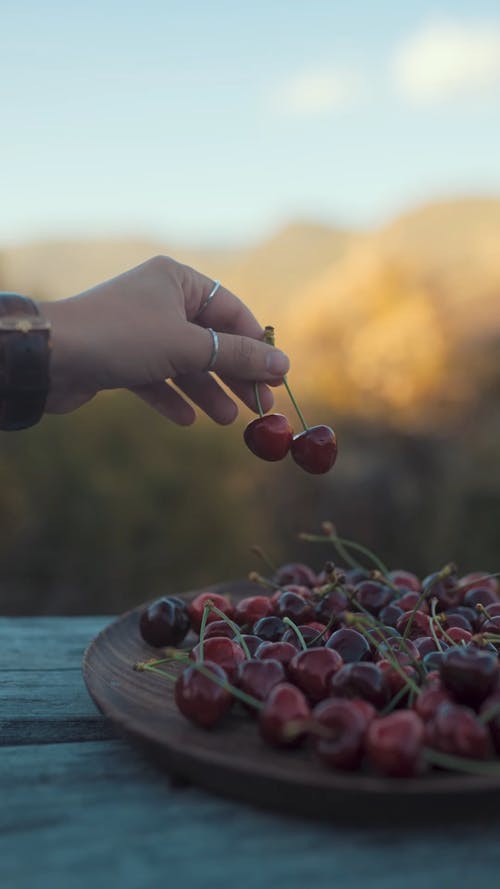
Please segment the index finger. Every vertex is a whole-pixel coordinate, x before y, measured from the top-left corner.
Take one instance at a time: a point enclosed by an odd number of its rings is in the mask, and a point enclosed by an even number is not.
[[[192,269],[185,267],[189,274],[190,294],[188,313],[188,320],[205,327],[211,327],[220,332],[238,334],[256,339],[262,340],[264,335],[264,329],[244,302],[222,285],[218,287],[215,294],[206,307],[202,308],[216,282],[212,279]]]

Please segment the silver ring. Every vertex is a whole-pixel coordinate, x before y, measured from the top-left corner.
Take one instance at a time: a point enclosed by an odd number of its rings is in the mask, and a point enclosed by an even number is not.
[[[200,315],[208,306],[214,297],[221,285],[220,281],[216,280],[212,289],[205,300],[202,304],[195,316],[196,320]]]
[[[219,350],[219,338],[217,332],[211,328],[207,328],[212,338],[213,343],[211,356],[207,366],[205,367],[204,372],[210,371],[214,366],[216,362],[218,356]]]

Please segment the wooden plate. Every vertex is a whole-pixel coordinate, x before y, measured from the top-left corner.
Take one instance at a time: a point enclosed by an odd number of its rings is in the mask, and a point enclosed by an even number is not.
[[[480,777],[437,772],[413,779],[386,779],[368,774],[335,772],[319,763],[307,748],[290,751],[274,751],[261,741],[254,721],[236,707],[220,727],[206,731],[191,724],[178,712],[173,699],[173,685],[155,674],[134,671],[133,663],[155,656],[155,652],[140,637],[138,625],[143,606],[124,615],[104,629],[88,647],[83,659],[83,674],[89,693],[103,714],[111,720],[119,732],[138,745],[162,767],[181,782],[190,782],[223,795],[289,813],[359,822],[403,821],[477,817],[479,813],[486,815],[500,810],[500,777]],[[244,581],[208,587],[212,592],[231,593],[234,601],[255,592],[255,585]],[[186,595],[187,600],[197,595],[198,591]]]

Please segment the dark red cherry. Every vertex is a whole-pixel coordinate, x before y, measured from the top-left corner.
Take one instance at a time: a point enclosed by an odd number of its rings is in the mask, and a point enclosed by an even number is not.
[[[290,585],[297,585],[311,588],[315,586],[317,582],[317,575],[309,566],[303,563],[296,563],[286,563],[279,567],[273,578],[273,582],[277,584],[281,587],[287,587]]]
[[[371,652],[369,643],[363,635],[356,630],[351,628],[341,628],[332,633],[326,644],[327,648],[336,650],[341,656],[345,663],[352,663],[360,661],[371,660]]]
[[[348,601],[345,593],[338,589],[334,589],[322,595],[321,596],[315,607],[315,617],[322,622],[329,623],[334,614],[339,618],[348,609]]]
[[[391,602],[380,611],[379,616],[380,621],[386,626],[390,626],[392,628],[396,627],[397,622],[404,612],[395,602]]]
[[[290,662],[288,666],[288,673],[290,680],[302,690],[314,704],[329,696],[330,692],[329,679],[343,666],[343,660],[336,650],[324,648],[313,648],[298,652]]]
[[[318,639],[319,633],[314,627],[307,624],[299,624],[298,628],[306,644],[318,647],[323,646],[325,642],[325,637]],[[302,647],[294,628],[288,628],[283,637],[283,641],[291,644],[297,649]]]
[[[209,728],[221,720],[231,707],[233,699],[230,692],[199,671],[195,666],[186,668],[176,681],[174,694],[177,707],[184,716],[202,727]],[[209,661],[204,661],[204,667],[220,680],[227,683],[228,678],[223,668],[219,665]]]
[[[393,591],[388,587],[381,583],[371,580],[366,580],[356,586],[354,593],[354,600],[360,604],[362,608],[377,616],[381,610],[390,603],[393,598]]]
[[[401,597],[396,600],[396,603],[403,612],[413,611],[420,598],[421,594],[414,591],[406,591]],[[429,607],[426,600],[421,600],[419,606],[419,611],[428,614],[429,612]]]
[[[422,689],[414,701],[413,708],[425,723],[434,717],[439,707],[444,703],[451,703],[448,693],[441,687],[435,687],[431,686]]]
[[[384,659],[377,661],[377,664],[383,672],[385,683],[389,691],[390,696],[392,697],[399,693],[405,686],[409,694],[409,690],[405,676],[416,681],[418,679],[416,671],[410,664],[401,664],[398,671],[389,660]],[[406,700],[406,694],[403,699]]]
[[[484,700],[493,690],[498,682],[499,674],[498,659],[495,654],[472,647],[457,646],[448,650],[445,654],[439,667],[442,684],[457,702],[473,707],[478,708]]]
[[[242,638],[245,642],[252,658],[253,658],[257,649],[262,643],[262,639],[256,635],[248,634],[242,634]],[[235,637],[235,641],[238,641]]]
[[[481,707],[480,715],[489,717],[487,723],[493,742],[496,751],[500,756],[500,691],[496,691],[484,701]]]
[[[177,646],[186,636],[190,626],[190,621],[186,605],[182,600],[172,597],[164,597],[150,604],[141,614],[139,624],[140,633],[143,639],[152,647]]]
[[[474,608],[478,603],[486,606],[496,603],[498,600],[497,594],[487,585],[478,586],[470,588],[466,593],[463,599],[463,604]]]
[[[500,583],[498,578],[488,576],[488,572],[472,572],[459,579],[458,583],[465,594],[471,589],[479,586],[483,588],[489,588],[498,597],[500,594]]]
[[[338,699],[331,699],[323,701],[313,709],[313,722],[328,730],[328,736],[317,734],[312,729],[311,738],[315,751],[321,760],[330,766],[344,770],[354,770],[360,766],[364,750],[364,739],[367,723],[360,710],[353,701]]]
[[[286,668],[295,655],[297,650],[295,646],[287,642],[281,641],[265,641],[255,650],[255,657],[258,659],[277,659]]]
[[[334,464],[337,456],[337,445],[335,433],[331,428],[323,425],[310,427],[305,431],[294,436],[290,448],[292,457],[299,466],[308,472],[314,474],[322,474],[328,472]]]
[[[207,624],[204,638],[206,639],[216,637],[226,637],[234,640],[234,630],[229,624],[222,620],[218,620]]]
[[[417,713],[410,710],[400,710],[381,718],[375,718],[368,727],[366,735],[366,752],[371,765],[382,774],[397,777],[409,777],[419,773],[425,732],[424,725]]]
[[[410,591],[421,592],[421,584],[416,575],[404,570],[396,569],[388,573],[388,578],[394,586],[398,587],[405,591]]]
[[[192,626],[195,632],[199,633],[201,626],[201,622],[206,604],[209,600],[221,611],[231,619],[233,616],[233,608],[229,600],[223,595],[207,592],[198,595],[188,606],[188,611]],[[207,623],[209,623],[220,620],[220,617],[214,612],[208,612]]]
[[[313,611],[310,602],[293,592],[283,591],[278,598],[276,606],[276,612],[279,617],[288,617],[296,623],[305,623],[313,619]]]
[[[257,457],[268,461],[279,461],[287,455],[293,439],[293,430],[288,420],[284,415],[275,413],[265,415],[250,422],[244,430],[244,439],[247,446]]]
[[[253,626],[256,622],[262,618],[267,617],[273,613],[273,606],[269,597],[265,596],[251,596],[243,599],[238,602],[234,609],[234,618],[239,625],[244,626]]]
[[[286,681],[285,671],[283,666],[279,661],[270,659],[266,660],[253,659],[246,660],[238,664],[236,677],[235,681],[237,686],[243,691],[260,701],[265,701],[273,687],[279,683]],[[254,715],[255,709],[248,704],[242,705]]]
[[[262,618],[256,622],[253,628],[253,634],[260,637],[262,641],[269,641],[274,642],[280,640],[286,631],[287,630],[287,626],[280,617],[273,616]]]
[[[340,668],[332,677],[330,681],[331,692],[333,696],[353,698],[361,698],[367,701],[380,710],[388,701],[389,693],[385,680],[383,670],[376,664],[364,662],[347,664]]]
[[[277,747],[288,746],[294,746],[300,742],[304,736],[311,713],[309,705],[303,693],[294,685],[287,683],[282,683],[277,685],[271,690],[259,715],[259,729],[262,737],[270,744]],[[300,731],[300,725],[304,725],[304,730]]]
[[[204,640],[203,649],[203,658],[218,664],[224,669],[231,683],[233,682],[236,676],[238,664],[242,662],[245,658],[243,650],[236,642],[224,637],[217,637]],[[201,643],[199,643],[190,651],[190,658],[196,661],[200,661]]]
[[[396,628],[404,637],[408,624],[410,624],[410,629],[406,637],[412,639],[427,635],[431,635],[430,624],[430,616],[419,610],[404,612],[397,622]]]
[[[477,759],[485,759],[492,755],[492,741],[488,728],[479,722],[472,710],[452,703],[443,703],[438,708],[433,718],[426,725],[426,740],[429,746],[448,754]]]

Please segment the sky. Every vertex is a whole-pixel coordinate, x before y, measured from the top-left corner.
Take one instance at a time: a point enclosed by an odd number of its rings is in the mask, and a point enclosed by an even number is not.
[[[2,0],[0,15],[0,245],[56,237],[139,236],[188,245],[238,245],[254,241],[290,221],[307,220],[348,227],[373,226],[427,200],[472,194],[500,196],[500,8],[498,0],[442,0],[364,0],[255,0],[251,4],[230,0],[170,0],[57,2],[53,0]]]

